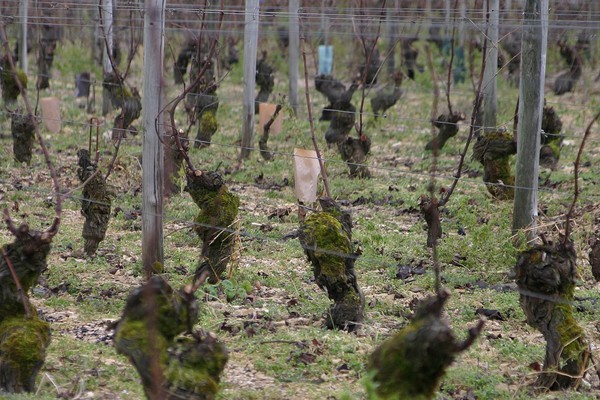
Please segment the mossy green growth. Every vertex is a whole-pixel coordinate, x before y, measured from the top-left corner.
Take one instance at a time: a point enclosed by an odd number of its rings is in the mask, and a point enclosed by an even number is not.
[[[148,356],[150,349],[149,330],[147,325],[147,321],[132,319],[124,319],[119,324],[119,328],[115,334],[115,347],[119,353],[127,355],[133,354],[146,355],[141,357],[149,362]],[[167,341],[164,336],[159,334],[154,336],[154,346],[159,357],[159,362],[166,363],[167,349]]]
[[[364,316],[364,296],[358,285],[354,267],[354,263],[358,255],[354,253],[351,238],[352,221],[350,214],[341,210],[332,199],[320,199],[323,211],[314,213],[307,217],[300,227],[299,240],[312,265],[316,283],[321,288],[327,290],[328,297],[335,302],[326,313],[325,325],[329,328],[336,328],[354,331]]]
[[[0,83],[2,91],[2,99],[8,104],[15,103],[20,93],[19,87],[15,80],[13,71],[7,57],[3,57]],[[17,76],[20,83],[24,90],[27,88],[28,77],[22,69],[17,69]]]
[[[180,335],[184,332],[190,330],[197,320],[197,302],[194,296],[180,291],[173,291],[169,284],[158,276],[153,276],[147,283],[133,292],[129,297],[122,317],[117,326],[115,337],[115,346],[118,352],[127,356],[135,367],[141,377],[143,386],[148,398],[154,398],[153,392],[156,388],[155,376],[152,367],[152,362],[158,362],[164,378],[161,385],[165,391],[167,399],[181,399],[186,398],[213,399],[218,388],[219,378],[227,361],[227,352],[224,346],[212,337],[203,338],[197,333]],[[154,303],[150,315],[147,306],[150,301]]]
[[[487,176],[489,180],[485,181],[489,192],[496,198],[502,200],[509,200],[514,198],[514,190],[515,178],[512,174],[509,158],[509,156],[504,157],[504,158],[488,161],[485,167],[485,176]]]
[[[448,297],[448,292],[444,291],[437,295],[421,300],[417,308],[412,321],[394,336],[384,342],[371,354],[367,368],[374,383],[377,395],[383,399],[390,400],[416,399],[423,400],[432,399],[446,370],[453,361],[456,355],[471,346],[483,327],[482,321],[475,327],[469,330],[467,339],[462,342],[456,340],[450,328],[442,318],[443,306]]]
[[[513,140],[512,135],[508,132],[500,130],[485,131],[487,132],[474,144],[472,158],[482,163],[484,167],[484,172],[483,181],[485,182],[489,192],[495,197],[502,200],[508,200],[514,198],[514,177],[511,172],[510,157],[512,154],[516,154],[516,144]]]
[[[201,399],[209,400],[214,399],[219,387],[220,377],[228,360],[228,353],[225,346],[209,335],[205,338],[185,336],[177,339],[176,343],[169,349],[170,361],[165,370],[166,381],[169,382],[169,392],[174,393],[185,393],[188,397],[192,394]]]
[[[555,311],[561,318],[560,322],[557,325],[557,330],[560,337],[560,343],[564,345],[561,355],[561,359],[567,363],[572,362],[576,362],[579,366],[584,362],[583,358],[587,353],[589,356],[589,347],[585,341],[585,335],[583,330],[577,323],[573,315],[573,309],[571,304],[557,304]]]
[[[50,327],[48,323],[41,320],[36,315],[30,318],[25,316],[15,316],[4,319],[0,324],[0,391],[15,392],[34,391],[36,377],[46,358],[46,350],[50,342]]]
[[[578,386],[581,380],[580,376],[582,371],[586,370],[590,359],[590,349],[583,330],[575,320],[573,307],[576,273],[576,253],[572,242],[560,241],[556,243],[548,241],[524,251],[519,255],[515,268],[517,283],[522,291],[520,302],[529,324],[539,330],[546,340],[546,354],[544,364],[545,374],[540,375],[536,383],[537,387],[553,390],[560,390]]]
[[[222,178],[216,171],[197,171],[186,173],[187,183],[185,190],[189,192],[194,202],[199,208],[199,212],[195,220],[194,230],[203,242],[202,254],[195,272],[195,279],[202,279],[205,274],[209,274],[209,282],[214,284],[222,278],[234,250],[235,236],[229,230],[238,216],[239,197],[229,191]]]
[[[216,110],[209,110],[204,112],[203,111],[200,121],[200,131],[201,135],[209,141],[212,136],[216,131],[218,127],[218,122],[216,116]]]
[[[351,242],[342,229],[342,224],[330,213],[321,212],[312,214],[306,218],[302,228],[304,235],[307,239],[304,245],[307,249],[314,251],[314,257],[318,257],[319,261],[315,275],[323,275],[328,279],[337,279],[345,270],[345,258],[352,254]]]
[[[376,359],[383,362],[377,366],[377,375],[375,379],[379,384],[376,391],[382,399],[410,399],[423,400],[432,398],[441,378],[444,374],[446,368],[452,361],[454,357],[444,357],[443,351],[436,355],[436,348],[429,349],[429,354],[419,354],[425,350],[419,347],[413,347],[410,343],[416,343],[423,334],[423,330],[432,329],[430,325],[422,321],[408,325],[392,338],[381,345],[372,356],[369,366],[370,371],[375,367]]]
[[[204,230],[211,227],[227,228],[236,220],[240,201],[238,196],[230,192],[224,184],[216,191],[209,190],[199,191],[192,195],[200,210],[194,221],[198,224],[195,229],[200,236]]]
[[[50,244],[39,240],[39,232],[29,233],[29,229],[22,225],[19,229],[23,232],[22,237],[17,239],[12,243],[4,244],[3,251],[6,257],[0,257],[0,321],[11,316],[22,316],[25,312],[22,301],[7,265],[6,258],[10,259],[15,270],[24,293],[28,293],[32,286],[36,284],[41,273],[47,269],[47,256],[51,248]]]

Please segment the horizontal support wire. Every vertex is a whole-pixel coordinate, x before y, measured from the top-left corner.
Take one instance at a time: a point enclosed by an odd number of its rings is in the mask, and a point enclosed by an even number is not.
[[[182,219],[163,213],[162,214],[150,213],[152,217],[160,216],[164,223],[169,223],[187,226],[191,231],[194,227],[213,228],[228,234],[239,234],[241,238],[253,241],[275,243],[281,245],[289,242],[291,238],[289,234],[276,237],[252,233],[245,230],[235,229],[230,226],[221,226],[196,222],[192,222],[188,219]],[[359,257],[355,254],[339,252],[328,249],[311,246],[310,250],[325,254],[338,256],[344,258],[349,258],[358,259],[362,265],[375,265],[390,269],[398,267],[398,263],[388,262],[379,258],[365,256],[364,254]],[[555,302],[575,305],[576,301],[570,302],[560,298],[520,289],[520,288],[507,287],[506,289],[519,293],[519,294]],[[85,201],[92,203],[107,205],[107,203],[99,202],[72,195],[65,196],[61,195],[65,199],[76,201]],[[20,190],[28,190],[35,193],[45,193],[49,195],[56,195],[56,193],[37,188],[28,187]],[[131,208],[123,204],[119,205],[112,204],[113,209],[120,208],[125,211]],[[560,221],[556,220],[564,218],[564,214],[555,218],[555,224],[561,224],[565,221]],[[144,216],[144,211],[140,208],[140,218]],[[0,181],[0,184],[7,183]],[[168,232],[165,236],[169,236]]]

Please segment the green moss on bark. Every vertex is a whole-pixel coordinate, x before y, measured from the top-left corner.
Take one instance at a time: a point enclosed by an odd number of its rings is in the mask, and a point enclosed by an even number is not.
[[[536,387],[546,390],[561,390],[578,386],[583,372],[589,363],[590,349],[583,331],[575,319],[573,306],[576,272],[576,255],[572,242],[566,243],[555,243],[549,242],[533,247],[519,255],[515,269],[518,285],[521,290],[520,302],[527,319],[527,323],[540,331],[547,341],[544,365],[544,373],[540,374],[536,382]]]
[[[29,318],[22,315],[3,319],[0,323],[0,390],[16,393],[25,391],[30,392],[34,390],[36,377],[45,360],[47,347],[50,341],[50,328],[48,323],[41,320],[36,316]]]
[[[201,239],[203,243],[202,251],[198,266],[195,272],[196,279],[201,278],[204,274],[208,274],[209,283],[216,283],[222,278],[233,252],[235,243],[235,236],[231,230],[233,224],[237,218],[239,205],[239,197],[233,193],[229,191],[221,177],[217,172],[210,172],[196,171],[187,173],[187,185],[185,190],[189,192],[193,200],[199,208],[199,212],[195,219],[196,224],[194,229]]]
[[[507,132],[498,130],[485,132],[478,140],[474,146],[472,158],[482,163],[484,167],[484,172],[483,181],[485,182],[489,192],[495,197],[502,200],[508,200],[514,198],[514,187],[515,179],[511,171],[510,160],[510,156],[516,153],[516,144],[513,140],[512,135]]]
[[[329,328],[347,329],[352,332],[362,320],[364,312],[364,296],[358,285],[354,267],[355,260],[358,256],[353,249],[351,233],[352,223],[349,213],[342,211],[332,199],[321,199],[323,211],[311,214],[300,227],[300,242],[313,267],[314,278],[319,287],[326,290],[329,298],[335,302],[327,311],[325,324]]]
[[[220,377],[228,358],[226,348],[213,337],[195,333],[185,333],[196,323],[198,316],[196,297],[181,291],[173,291],[169,284],[158,276],[153,276],[148,283],[137,289],[129,296],[123,315],[117,326],[115,337],[115,346],[119,352],[127,356],[139,373],[147,398],[156,398],[156,388],[163,391],[161,398],[172,399],[214,399],[217,391]],[[161,382],[156,382],[157,372],[162,373]],[[147,306],[153,303],[153,309]]]
[[[468,338],[461,342],[457,341],[449,327],[442,317],[442,308],[448,297],[448,292],[443,292],[436,296],[432,296],[421,301],[418,306],[413,319],[408,325],[395,335],[381,344],[372,354],[369,359],[368,369],[371,377],[376,386],[377,395],[386,400],[394,400],[414,399],[425,400],[432,399],[446,370],[453,361],[456,355],[471,346],[483,327],[482,321],[476,326],[470,329]]]
[[[4,56],[2,60],[2,66],[0,74],[0,86],[2,90],[2,97],[6,105],[11,105],[15,103],[20,93],[19,87],[15,79],[13,71],[7,56]],[[17,77],[23,89],[26,89],[28,80],[27,76],[23,70],[17,68]]]

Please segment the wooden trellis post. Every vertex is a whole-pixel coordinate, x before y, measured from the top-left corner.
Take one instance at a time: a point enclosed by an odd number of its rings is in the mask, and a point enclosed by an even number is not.
[[[102,47],[103,49],[102,63],[103,69],[103,74],[107,74],[112,72],[112,67],[108,53],[108,50],[112,52],[113,46],[113,0],[101,0],[101,18],[103,27],[100,34],[103,41]],[[109,94],[105,88],[103,88],[103,96],[102,115],[106,115],[111,111],[112,107]]]
[[[548,0],[525,0],[522,44],[520,90],[520,97],[518,115],[518,130],[514,205],[513,218],[513,230],[535,226],[535,218],[537,214],[539,159],[541,120],[543,108],[546,52],[548,27]],[[535,230],[531,230],[527,232],[529,238],[534,238]]]
[[[484,14],[489,14],[489,18],[487,32],[488,42],[487,47],[488,51],[483,80],[483,96],[484,100],[483,115],[483,120],[484,130],[494,130],[496,126],[497,100],[496,96],[497,88],[497,76],[498,70],[497,66],[498,54],[498,38],[499,16],[499,0],[489,0],[489,11],[487,8],[488,0],[484,0]]]
[[[259,18],[259,0],[246,0],[245,15],[244,44],[244,55],[243,78],[244,85],[243,108],[242,134],[240,159],[245,159],[250,157],[251,151],[253,146],[254,132],[255,100],[254,101],[256,65],[258,40]]]
[[[163,118],[160,112],[163,107],[163,91],[165,8],[166,0],[146,0],[143,37],[144,48],[143,63],[143,97],[142,101],[143,147],[142,167],[143,171],[142,240],[142,260],[144,269],[149,274],[155,262],[163,263],[163,181],[164,177],[163,158],[163,148],[159,138],[164,132],[164,125]]]
[[[299,0],[290,0],[289,3],[289,60],[289,97],[290,105],[295,115],[297,115],[298,101],[298,89],[299,67],[299,15],[298,17],[299,4]]]
[[[27,75],[28,69],[27,46],[28,36],[27,38],[28,18],[28,0],[20,0],[20,10],[21,30],[19,40],[19,61],[20,67]]]

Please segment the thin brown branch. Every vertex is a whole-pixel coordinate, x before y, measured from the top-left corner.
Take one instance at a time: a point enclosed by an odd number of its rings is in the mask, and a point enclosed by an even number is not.
[[[380,19],[379,17],[377,32],[367,57],[365,67],[363,71],[363,75],[361,81],[362,88],[361,95],[361,100],[359,110],[359,122],[357,130],[359,138],[362,136],[363,120],[363,116],[364,104],[366,96],[366,83],[367,75],[373,53],[376,47],[378,40],[380,36],[381,29],[381,25],[385,15],[386,0],[382,2],[381,8]],[[363,49],[365,53],[367,52],[366,45],[364,38],[361,35],[361,40],[363,45]],[[376,74],[378,73],[382,66],[380,66]]]
[[[193,90],[199,85],[204,76],[204,74],[210,65],[210,61],[214,56],[218,39],[217,35],[211,44],[206,62],[204,62],[202,68],[198,73],[194,81],[178,96],[171,102],[170,101],[171,106],[168,112],[172,131],[174,135],[178,150],[181,152],[182,156],[186,162],[187,166],[190,171],[196,171],[186,151],[184,148],[180,138],[175,120],[175,111],[180,102]],[[222,23],[224,16],[224,12],[221,11],[217,31],[221,30]],[[160,112],[162,113],[169,105],[168,105]],[[155,133],[159,134],[158,129]]]
[[[133,15],[134,11],[132,9],[130,12],[130,48],[128,54],[127,63],[125,71],[123,74],[123,80],[127,77],[129,73],[133,59],[142,40],[142,36],[139,34],[137,40],[134,39],[134,21],[135,19]]]
[[[15,236],[19,235],[18,234],[18,230],[15,226],[11,218],[9,213],[8,208],[4,208],[3,213],[3,218],[8,230]]]
[[[429,187],[429,197],[432,207],[440,207],[435,196],[435,187],[437,170],[438,148],[438,142],[436,138],[436,129],[432,123],[431,130],[433,149],[433,158],[431,170],[431,175]],[[433,122],[437,117],[437,112],[439,96],[439,90],[436,71],[434,66],[430,49],[428,44],[425,44],[424,48],[428,67],[431,72],[433,87],[433,98],[431,112],[431,121]],[[438,242],[437,238],[434,238],[431,244],[432,252],[432,257],[434,273],[434,289],[437,296],[440,296],[441,292],[441,281],[437,242]]]
[[[122,144],[123,135],[119,135],[117,142],[115,146],[115,153],[114,153],[110,163],[108,164],[107,171],[104,177],[104,181],[106,182],[112,171],[118,155],[120,148],[121,142]]]
[[[23,289],[19,279],[12,263],[6,252],[4,247],[2,247],[2,252],[14,282],[17,289],[17,292],[21,300],[27,318],[31,318],[32,314],[29,306],[28,299]]]
[[[40,131],[39,126],[34,116],[30,102],[25,89],[18,78],[17,69],[14,62],[10,48],[9,42],[6,34],[4,21],[0,21],[0,34],[11,69],[12,73],[26,107],[27,112],[32,119],[34,129],[52,179],[56,198],[55,215],[53,222],[46,232],[50,240],[58,231],[62,209],[62,198],[60,192],[60,188],[57,173],[51,160],[50,155],[44,141]],[[10,221],[10,217],[8,213],[8,209],[5,209],[5,220]]]
[[[467,152],[474,135],[475,127],[475,122],[482,100],[482,88],[483,76],[487,59],[486,52],[487,54],[487,39],[483,45],[481,69],[480,70],[479,80],[475,97],[475,101],[471,117],[469,133],[465,145],[461,154],[460,159],[454,179],[451,186],[439,202],[440,207],[446,204],[456,187],[462,173],[462,169]]]
[[[593,125],[600,117],[600,111],[598,111],[588,125],[583,136],[582,141],[579,148],[576,159],[574,163],[574,194],[572,202],[570,206],[569,210],[566,215],[564,241],[562,242],[566,245],[568,243],[571,230],[571,221],[573,214],[575,205],[578,199],[579,193],[578,176],[579,178],[579,167],[581,158],[586,141],[591,131]]]
[[[311,133],[311,137],[314,149],[317,156],[323,180],[325,191],[328,198],[332,198],[331,193],[329,187],[327,175],[323,160],[317,144],[316,136],[310,101],[309,85],[308,76],[306,56],[305,45],[305,39],[303,35],[300,39],[302,46],[302,54],[304,69],[305,93],[309,123],[310,123]]]

